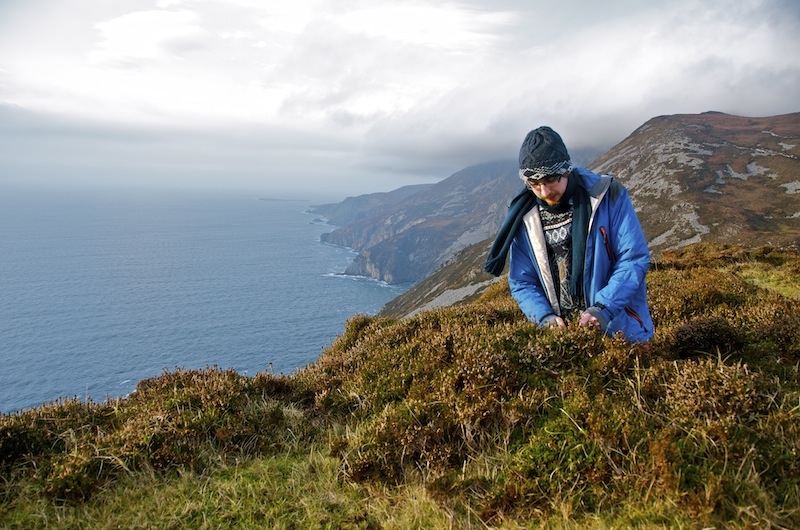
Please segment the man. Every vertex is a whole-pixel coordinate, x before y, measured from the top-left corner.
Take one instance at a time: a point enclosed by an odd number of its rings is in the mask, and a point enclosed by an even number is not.
[[[538,127],[526,136],[519,153],[519,171],[526,188],[512,200],[507,217],[499,231],[485,264],[486,271],[499,276],[509,255],[509,284],[512,295],[527,318],[543,327],[564,328],[573,324],[594,328],[610,336],[621,332],[630,342],[647,342],[653,337],[653,326],[647,302],[645,278],[650,262],[648,245],[625,186],[609,176],[602,176],[573,165],[561,137],[549,127]]]

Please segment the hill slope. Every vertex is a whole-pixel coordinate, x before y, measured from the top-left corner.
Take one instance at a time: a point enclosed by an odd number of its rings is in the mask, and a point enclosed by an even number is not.
[[[228,370],[181,371],[142,381],[132,396],[98,404],[69,400],[0,418],[0,524],[5,528],[534,528],[724,528],[800,528],[800,329],[796,324],[800,300],[777,291],[800,284],[800,255],[795,251],[702,244],[664,254],[648,276],[656,333],[650,349],[602,336],[586,329],[542,330],[525,320],[501,282],[472,304],[431,310],[403,320],[357,316],[316,363],[288,377],[262,372],[250,378]]]
[[[711,112],[698,115],[661,116],[650,120],[590,166],[595,172],[612,174],[627,185],[637,210],[653,253],[699,241],[783,245],[800,243],[800,113],[764,118],[748,118]]]

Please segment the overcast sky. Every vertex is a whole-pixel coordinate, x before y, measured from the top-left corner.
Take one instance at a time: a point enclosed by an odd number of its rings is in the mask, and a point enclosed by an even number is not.
[[[455,0],[450,2],[375,0],[0,0],[0,185],[126,185],[247,189],[263,195],[299,196],[312,190],[343,196],[394,189],[403,185],[440,180],[473,163],[515,156],[528,130],[547,123],[561,133],[571,151],[609,149],[653,116],[714,110],[745,116],[767,116],[800,111],[800,3],[796,0],[559,0]]]

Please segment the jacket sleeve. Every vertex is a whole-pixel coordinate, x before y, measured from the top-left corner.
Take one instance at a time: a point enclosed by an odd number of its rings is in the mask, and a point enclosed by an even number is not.
[[[554,314],[554,311],[547,299],[536,267],[533,260],[532,250],[523,224],[518,230],[511,244],[509,258],[509,276],[508,281],[511,293],[522,311],[530,321],[541,325],[546,318]]]
[[[614,318],[630,304],[641,289],[650,264],[650,254],[646,239],[627,191],[623,187],[615,201],[607,196],[609,214],[606,218],[610,226],[597,226],[595,265],[605,269],[607,280],[596,292],[592,304],[603,307],[610,319]]]

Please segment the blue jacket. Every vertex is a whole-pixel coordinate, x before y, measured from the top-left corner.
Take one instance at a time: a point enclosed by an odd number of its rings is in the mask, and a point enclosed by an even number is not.
[[[580,176],[579,182],[588,192],[592,206],[586,245],[586,256],[584,268],[584,293],[587,306],[598,309],[607,322],[604,332],[609,336],[621,331],[627,340],[634,342],[648,342],[653,336],[653,325],[648,306],[645,277],[650,265],[650,255],[648,245],[626,189],[609,176],[600,176],[582,168],[575,167],[570,178]],[[545,240],[537,205],[528,211],[514,235],[510,248],[508,281],[512,295],[525,315],[532,321],[541,325],[546,318],[554,314],[560,316],[556,287],[551,276]]]

